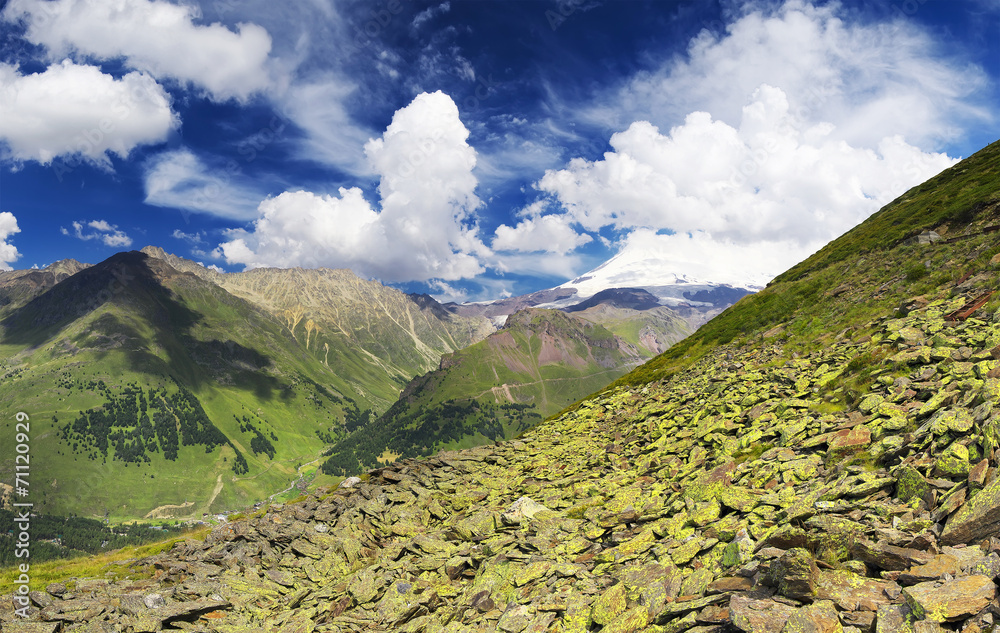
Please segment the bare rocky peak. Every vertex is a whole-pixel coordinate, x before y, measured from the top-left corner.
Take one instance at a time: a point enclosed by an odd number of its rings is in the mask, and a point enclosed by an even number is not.
[[[214,283],[236,296],[260,306],[286,322],[293,335],[300,337],[307,326],[343,336],[378,357],[409,358],[404,364],[406,374],[413,370],[426,371],[436,367],[441,355],[459,349],[486,337],[494,329],[487,318],[452,314],[441,309],[439,304],[420,300],[373,280],[363,279],[348,269],[259,268],[233,273],[220,273],[192,261],[165,252],[162,248],[147,245],[142,252],[180,271],[189,272]]]

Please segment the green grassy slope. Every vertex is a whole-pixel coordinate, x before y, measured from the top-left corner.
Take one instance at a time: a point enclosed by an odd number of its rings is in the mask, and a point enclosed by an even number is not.
[[[639,310],[602,305],[572,313],[578,317],[603,326],[639,350],[644,355],[655,356],[692,333],[692,328],[675,310],[662,306],[644,310]]]
[[[356,429],[346,441],[334,449],[324,468],[330,474],[350,474],[365,466],[409,456],[426,455],[443,448],[461,448],[512,437],[585,394],[593,392],[653,354],[642,345],[657,340],[669,340],[686,332],[683,322],[669,311],[604,310],[593,308],[576,315],[545,309],[527,309],[510,316],[504,328],[484,340],[443,358],[439,369],[412,380],[398,401],[382,417]],[[595,321],[600,319],[623,333],[621,337]]]
[[[206,282],[139,253],[123,253],[74,275],[21,305],[9,303],[1,315],[4,334],[0,348],[0,411],[5,433],[13,434],[14,414],[21,410],[31,418],[31,497],[41,512],[124,519],[151,516],[199,516],[203,513],[242,507],[288,485],[300,465],[315,460],[325,444],[343,434],[344,421],[373,406],[364,393],[305,350],[271,314]],[[9,482],[14,462],[13,445],[5,441],[0,449],[0,470]],[[180,433],[175,440],[150,430],[159,414]],[[168,459],[170,443],[176,443],[176,459]],[[190,398],[190,405],[176,406],[177,399]]]

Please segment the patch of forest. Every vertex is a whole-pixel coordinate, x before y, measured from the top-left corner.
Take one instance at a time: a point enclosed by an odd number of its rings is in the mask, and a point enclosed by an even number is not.
[[[79,517],[38,514],[31,516],[31,535],[30,562],[35,563],[104,552],[128,546],[140,545],[165,539],[182,531],[183,527],[167,524],[153,526],[135,523],[123,525],[111,526],[97,520]],[[0,510],[0,567],[10,566],[26,561],[15,558],[14,535],[20,530],[14,525],[15,513],[7,510]]]
[[[273,460],[276,451],[271,440],[278,441],[277,435],[272,431],[269,432],[270,439],[259,429],[255,426],[252,419],[247,415],[240,417],[234,415],[241,431],[253,435],[250,441],[250,447],[252,452],[256,455],[263,453]]]
[[[337,476],[351,475],[380,464],[379,457],[388,451],[403,458],[430,456],[441,446],[478,433],[494,441],[505,437],[505,427],[517,433],[526,430],[542,420],[533,405],[516,403],[495,404],[471,400],[451,400],[428,407],[412,407],[401,399],[380,417],[372,421],[355,419],[348,425],[349,435],[325,453],[328,458],[321,467],[324,473]]]
[[[137,464],[150,463],[150,454],[161,453],[166,460],[176,460],[181,446],[203,446],[206,453],[212,452],[216,447],[229,444],[236,453],[233,469],[237,474],[245,474],[248,470],[246,460],[225,434],[213,423],[194,394],[175,382],[173,390],[165,386],[144,388],[135,382],[127,383],[115,392],[103,381],[93,381],[85,386],[101,394],[105,400],[102,405],[80,412],[75,419],[60,426],[58,418],[54,416],[53,423],[60,437],[73,452],[106,463],[108,459]],[[274,448],[270,440],[254,428],[256,434],[250,444],[255,453],[264,452],[273,458]]]

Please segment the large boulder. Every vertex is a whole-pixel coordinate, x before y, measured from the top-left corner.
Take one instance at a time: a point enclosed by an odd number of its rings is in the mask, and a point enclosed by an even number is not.
[[[784,553],[777,561],[773,562],[767,577],[767,583],[777,588],[779,594],[792,599],[811,602],[815,598],[819,574],[819,570],[811,554],[805,548],[794,548]]]

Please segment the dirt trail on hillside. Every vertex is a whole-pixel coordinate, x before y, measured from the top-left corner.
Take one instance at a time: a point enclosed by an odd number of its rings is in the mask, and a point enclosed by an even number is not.
[[[183,509],[194,505],[194,502],[188,501],[179,505],[163,505],[156,508],[145,515],[144,518],[149,519],[154,519],[175,518],[170,511],[176,509]]]
[[[529,382],[505,383],[503,385],[491,387],[474,396],[469,399],[477,399],[489,393],[493,394],[498,404],[500,401],[500,397],[505,395],[511,402],[516,402],[510,390],[512,386],[515,388],[533,385],[543,383],[549,383],[560,382],[570,380],[579,380],[579,377],[567,377],[563,378],[549,378],[541,379]],[[591,376],[597,376],[610,373],[617,371],[616,369],[611,369],[594,374]]]
[[[143,517],[146,519],[155,519],[178,518],[172,511],[188,508],[195,505],[195,503],[187,500],[185,503],[177,505],[170,504],[162,505],[152,510]],[[222,476],[220,473],[217,477],[216,484],[210,497],[205,505],[206,513],[216,498],[223,488]]]
[[[206,505],[206,513],[209,509],[216,498],[223,488],[222,476],[220,473],[217,477],[216,485],[211,496],[208,501]]]

